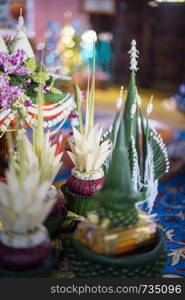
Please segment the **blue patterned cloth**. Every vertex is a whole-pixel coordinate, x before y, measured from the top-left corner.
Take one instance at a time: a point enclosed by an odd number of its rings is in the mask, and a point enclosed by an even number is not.
[[[157,213],[157,221],[161,230],[163,235],[166,248],[167,248],[168,256],[165,267],[163,271],[163,277],[185,277],[185,173],[167,182],[163,183],[159,185],[159,193],[154,205],[152,213]]]
[[[171,278],[176,277],[181,278],[181,277],[185,278],[185,173],[174,178],[164,183],[159,184],[158,195],[156,199],[152,210],[150,214],[155,218],[155,222],[157,223],[163,237],[165,246],[167,253],[167,258],[165,266],[162,273],[162,276]],[[148,205],[146,200],[142,203],[141,201],[138,205],[139,210],[144,211],[148,213]]]

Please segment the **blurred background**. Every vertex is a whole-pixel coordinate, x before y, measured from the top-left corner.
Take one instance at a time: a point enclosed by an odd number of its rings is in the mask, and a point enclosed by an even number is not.
[[[26,0],[16,1],[9,0],[5,1],[0,1],[0,32],[4,35],[13,33],[19,13],[19,8],[23,7],[23,12],[26,22],[28,34],[36,50],[46,37],[53,33],[53,40],[50,40],[49,51],[54,45],[54,41],[60,40],[61,31],[67,23],[72,25],[77,35],[90,28],[94,29],[98,34],[105,33],[112,34],[108,36],[101,36],[100,40],[109,40],[111,44],[111,49],[115,55],[111,59],[111,79],[117,83],[127,83],[129,71],[128,68],[128,57],[127,52],[132,38],[136,38],[140,52],[140,65],[139,82],[142,87],[149,88],[155,88],[164,92],[168,91],[172,92],[177,89],[179,84],[185,80],[185,72],[184,68],[185,60],[184,56],[185,48],[184,38],[185,34],[185,6],[182,0],[176,1],[156,0],[152,1],[146,0],[74,0],[67,1],[61,0]],[[106,54],[111,56],[110,49],[104,49],[107,50]]]
[[[130,43],[133,38],[137,41],[137,47],[140,53],[139,60],[139,70],[137,74],[137,81],[138,89],[143,101],[144,110],[149,100],[150,95],[154,95],[154,111],[151,117],[154,124],[161,132],[166,142],[170,141],[169,152],[176,157],[178,152],[178,160],[172,169],[173,173],[185,167],[185,144],[184,140],[185,118],[185,1],[181,0],[74,0],[67,1],[61,0],[24,0],[16,1],[10,0],[0,2],[0,33],[3,37],[14,35],[19,15],[20,8],[23,8],[23,14],[25,21],[26,31],[38,59],[44,50],[44,61],[49,73],[54,74],[59,87],[72,91],[73,83],[77,82],[84,91],[87,81],[87,62],[92,58],[92,51],[90,42],[92,30],[97,32],[96,52],[96,118],[106,126],[110,124],[115,111],[116,101],[119,95],[120,86],[123,85],[126,91],[130,77],[128,51],[130,47]]]

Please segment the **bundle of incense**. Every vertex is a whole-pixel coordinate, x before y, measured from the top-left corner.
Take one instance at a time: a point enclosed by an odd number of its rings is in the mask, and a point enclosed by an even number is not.
[[[149,245],[154,243],[156,239],[156,224],[152,222],[149,222],[145,220],[140,220],[134,227],[126,229],[117,228],[115,229],[109,229],[104,226],[106,223],[100,225],[96,225],[91,223],[84,222],[79,225],[76,232],[76,237],[75,235],[77,241],[97,254],[114,256],[124,254],[139,248],[143,246]]]

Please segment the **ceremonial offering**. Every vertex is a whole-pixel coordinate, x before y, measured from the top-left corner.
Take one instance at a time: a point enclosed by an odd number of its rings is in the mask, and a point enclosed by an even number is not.
[[[40,67],[37,63],[31,46],[26,34],[24,27],[24,20],[22,14],[21,10],[17,28],[17,32],[14,38],[5,41],[1,36],[0,39],[0,139],[9,130],[14,131],[15,140],[16,138],[17,130],[28,127],[33,127],[36,125],[37,121],[38,108],[36,102],[40,82],[42,85],[42,91],[44,95],[43,111],[44,119],[44,128],[51,130],[53,135],[57,133],[63,126],[70,116],[76,109],[76,105],[74,97],[69,93],[58,90],[54,85],[54,77],[53,77],[47,73],[44,66],[42,66],[42,72],[40,71]],[[0,173],[3,178],[7,162],[7,154],[2,150],[1,153],[1,158]],[[6,149],[6,138],[1,139],[2,148]]]
[[[54,199],[50,199],[46,198],[47,193],[50,186],[50,181],[46,179],[40,182],[41,173],[39,167],[39,163],[38,158],[33,151],[31,145],[26,136],[22,134],[17,143],[17,150],[18,156],[16,160],[13,156],[12,149],[12,140],[9,144],[10,155],[9,168],[6,174],[7,184],[0,182],[0,216],[3,226],[0,235],[0,277],[19,277],[42,276],[47,276],[56,265],[57,257],[57,253],[53,248],[46,228],[42,224],[46,218],[51,209],[54,204]]]
[[[39,163],[40,173],[40,182],[49,181],[50,183],[50,188],[47,195],[47,199],[54,199],[54,206],[51,211],[45,224],[48,229],[51,236],[53,236],[60,227],[62,222],[65,218],[66,214],[63,205],[62,197],[56,189],[52,184],[58,172],[62,165],[61,159],[63,154],[62,152],[57,153],[57,144],[52,144],[50,137],[50,131],[44,132],[44,127],[43,106],[44,100],[41,83],[39,89],[37,101],[38,112],[37,121],[37,126],[34,126],[33,131],[33,146],[32,144],[33,151],[38,159]]]
[[[78,131],[74,126],[73,131],[74,142],[69,143],[71,151],[67,151],[74,164],[74,168],[72,170],[71,175],[67,180],[66,184],[61,187],[64,194],[68,208],[73,212],[80,215],[85,215],[89,211],[97,208],[100,203],[93,198],[94,193],[102,188],[104,181],[104,172],[102,167],[111,150],[110,144],[109,140],[101,142],[102,134],[102,129],[97,123],[94,127],[94,112],[95,90],[95,55],[93,58],[91,88],[88,86],[86,104],[86,114],[85,125],[83,125],[81,106],[82,104],[82,98],[80,90],[78,86],[75,86],[77,99],[77,107],[79,118],[79,123],[80,127]]]
[[[0,0],[0,278],[44,277],[49,278],[123,278],[123,282],[128,277],[145,279],[185,277],[185,240],[184,236],[185,206],[185,125],[184,121],[185,103],[185,79],[183,66],[185,18],[185,5],[176,3],[184,0],[156,0],[140,1],[102,0],[46,1],[26,0]],[[116,3],[113,17],[104,14],[114,2]],[[92,5],[92,11],[83,10],[81,2]],[[51,289],[51,293],[56,294],[64,292],[57,287]],[[107,293],[111,291],[110,286],[101,292],[98,286],[97,293]],[[137,42],[132,36],[135,31]],[[95,293],[95,288],[88,292]],[[95,15],[93,6],[97,7]]]
[[[24,29],[24,20],[21,12],[20,14],[17,29],[17,35],[11,40],[6,41],[6,45],[2,37],[0,40],[0,67],[1,71],[0,82],[1,95],[0,104],[2,108],[0,115],[0,128],[2,132],[5,132],[13,120],[17,118],[22,121],[23,120],[30,126],[32,125],[28,117],[28,107],[32,106],[32,101],[35,101],[38,92],[39,80],[41,80],[43,85],[43,90],[47,96],[48,100],[48,94],[60,95],[60,101],[63,97],[60,91],[53,87],[54,82],[53,78],[46,73],[43,68],[41,75],[39,67],[36,62],[34,54]]]
[[[102,219],[97,225],[96,218],[93,224],[94,216],[89,214],[88,220],[79,224],[75,236],[76,240],[81,244],[86,247],[98,254],[105,255],[118,255],[122,254],[127,253],[143,246],[152,244],[156,241],[157,237],[156,230],[156,224],[150,220],[148,220],[147,215],[145,218],[139,217],[139,221],[135,227],[127,228],[124,230],[120,228],[115,228],[111,230],[108,228],[109,223],[109,219],[106,218]]]
[[[129,52],[130,58],[130,70],[132,71],[123,115],[123,120],[125,127],[125,140],[129,155],[128,157],[129,161],[129,168],[132,175],[132,179],[134,190],[142,194],[143,195],[148,207],[148,211],[151,212],[158,192],[158,181],[163,176],[169,172],[169,160],[166,145],[165,145],[161,136],[151,124],[149,117],[153,109],[153,94],[150,98],[146,110],[146,117],[144,118],[141,108],[142,106],[142,100],[138,92],[136,84],[136,72],[139,70],[137,60],[139,53],[136,47],[136,41],[132,39],[131,48]]]
[[[150,101],[147,107],[147,115],[144,119],[140,108],[141,102],[135,84],[135,73],[137,70],[137,62],[138,52],[136,48],[136,42],[132,41],[130,53],[131,57],[131,79],[124,110],[121,118],[114,148],[106,175],[103,187],[93,196],[100,204],[96,212],[89,213],[87,221],[81,223],[77,228],[73,236],[72,243],[72,247],[69,254],[69,259],[72,267],[78,277],[152,277],[159,276],[165,261],[166,255],[163,242],[152,215],[139,212],[137,208],[137,203],[147,200],[151,208],[156,194],[157,179],[163,174],[168,171],[169,166],[165,147],[161,139],[159,139],[156,133],[150,126],[148,117],[152,110],[152,102]],[[140,145],[140,139],[144,142]],[[140,125],[137,124],[139,119]]]

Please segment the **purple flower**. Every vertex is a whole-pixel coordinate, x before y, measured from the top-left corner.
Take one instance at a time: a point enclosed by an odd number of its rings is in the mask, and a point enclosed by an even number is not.
[[[18,49],[10,55],[7,55],[1,52],[0,53],[0,66],[3,66],[4,70],[5,73],[10,74],[14,73],[19,75],[23,75],[32,73],[33,72],[29,70],[25,64],[24,66],[25,58],[24,54],[25,54],[24,50],[20,49]]]
[[[0,77],[0,104],[1,106],[9,108],[14,100],[18,99],[24,92],[24,90],[17,86],[10,86],[9,81],[4,73]]]
[[[82,92],[82,97],[83,99],[86,98],[87,94],[86,92]]]
[[[30,99],[28,98],[27,98],[24,103],[25,106],[27,107],[32,105],[32,103]]]
[[[44,92],[49,92],[51,88],[50,86],[46,85],[44,87]]]
[[[30,86],[31,82],[31,78],[27,77],[23,79],[25,80],[27,86]]]

